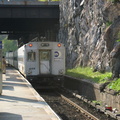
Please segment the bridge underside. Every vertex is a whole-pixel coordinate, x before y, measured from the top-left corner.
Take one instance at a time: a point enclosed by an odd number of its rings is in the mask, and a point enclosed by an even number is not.
[[[57,40],[56,39],[56,36],[59,25],[59,6],[49,6],[51,5],[47,6],[44,5],[40,6],[30,6],[32,5],[26,6],[13,6],[6,5],[8,6],[0,6],[0,34],[9,34],[8,39],[12,39],[12,40],[16,39],[20,42],[25,43],[29,42],[30,40],[37,36],[38,37],[46,37],[46,40],[53,41]]]

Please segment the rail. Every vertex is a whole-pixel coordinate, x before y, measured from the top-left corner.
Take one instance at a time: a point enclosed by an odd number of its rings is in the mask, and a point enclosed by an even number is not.
[[[90,120],[99,120],[99,119],[90,113],[88,112],[84,109],[72,101],[61,94],[60,94],[62,98],[66,101],[68,102],[66,103],[68,103],[75,107],[76,108],[88,118],[90,118]]]
[[[0,0],[0,5],[59,5],[59,1],[61,0]]]

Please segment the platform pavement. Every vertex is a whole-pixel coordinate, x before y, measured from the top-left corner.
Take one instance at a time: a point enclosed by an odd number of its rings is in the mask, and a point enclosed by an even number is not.
[[[29,82],[21,75],[20,75],[18,71],[14,69],[12,69],[8,68],[6,74],[3,74],[3,87],[2,94],[0,97],[0,120],[61,120],[56,114],[49,106],[44,100],[33,88]]]

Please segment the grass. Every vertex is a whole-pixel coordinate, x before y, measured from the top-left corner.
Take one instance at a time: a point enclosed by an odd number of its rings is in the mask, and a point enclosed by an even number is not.
[[[120,78],[116,80],[111,82],[108,86],[108,88],[112,89],[116,91],[119,91],[120,93]]]
[[[120,42],[120,39],[117,39],[119,40],[115,40],[118,42]]]
[[[104,83],[108,81],[108,79],[110,79],[112,75],[113,74],[109,72],[103,73],[105,74],[98,72],[93,72],[93,69],[88,67],[82,68],[84,67],[77,67],[79,68],[69,69],[67,70],[66,75],[68,75],[74,77],[85,79],[87,79],[94,82],[99,83]]]
[[[112,74],[111,72],[102,73],[98,72],[93,72],[93,68],[85,67],[86,68],[82,67],[77,67],[79,68],[69,69],[67,70],[66,75],[67,75],[78,78],[85,79],[89,80],[96,83],[105,83],[106,82],[111,78]],[[119,79],[111,81],[107,86],[108,88],[114,90],[118,92],[120,92],[120,77]]]

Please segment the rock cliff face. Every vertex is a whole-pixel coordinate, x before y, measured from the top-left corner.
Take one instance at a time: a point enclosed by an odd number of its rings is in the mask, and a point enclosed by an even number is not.
[[[120,0],[61,0],[60,5],[60,21],[59,40],[66,45],[66,58],[67,68],[71,68],[79,66],[92,66],[96,69],[94,70],[99,70],[102,72],[110,70],[112,66],[113,73],[119,74],[120,66],[120,46],[118,41],[120,40]],[[116,69],[117,71],[119,73],[116,73]]]

